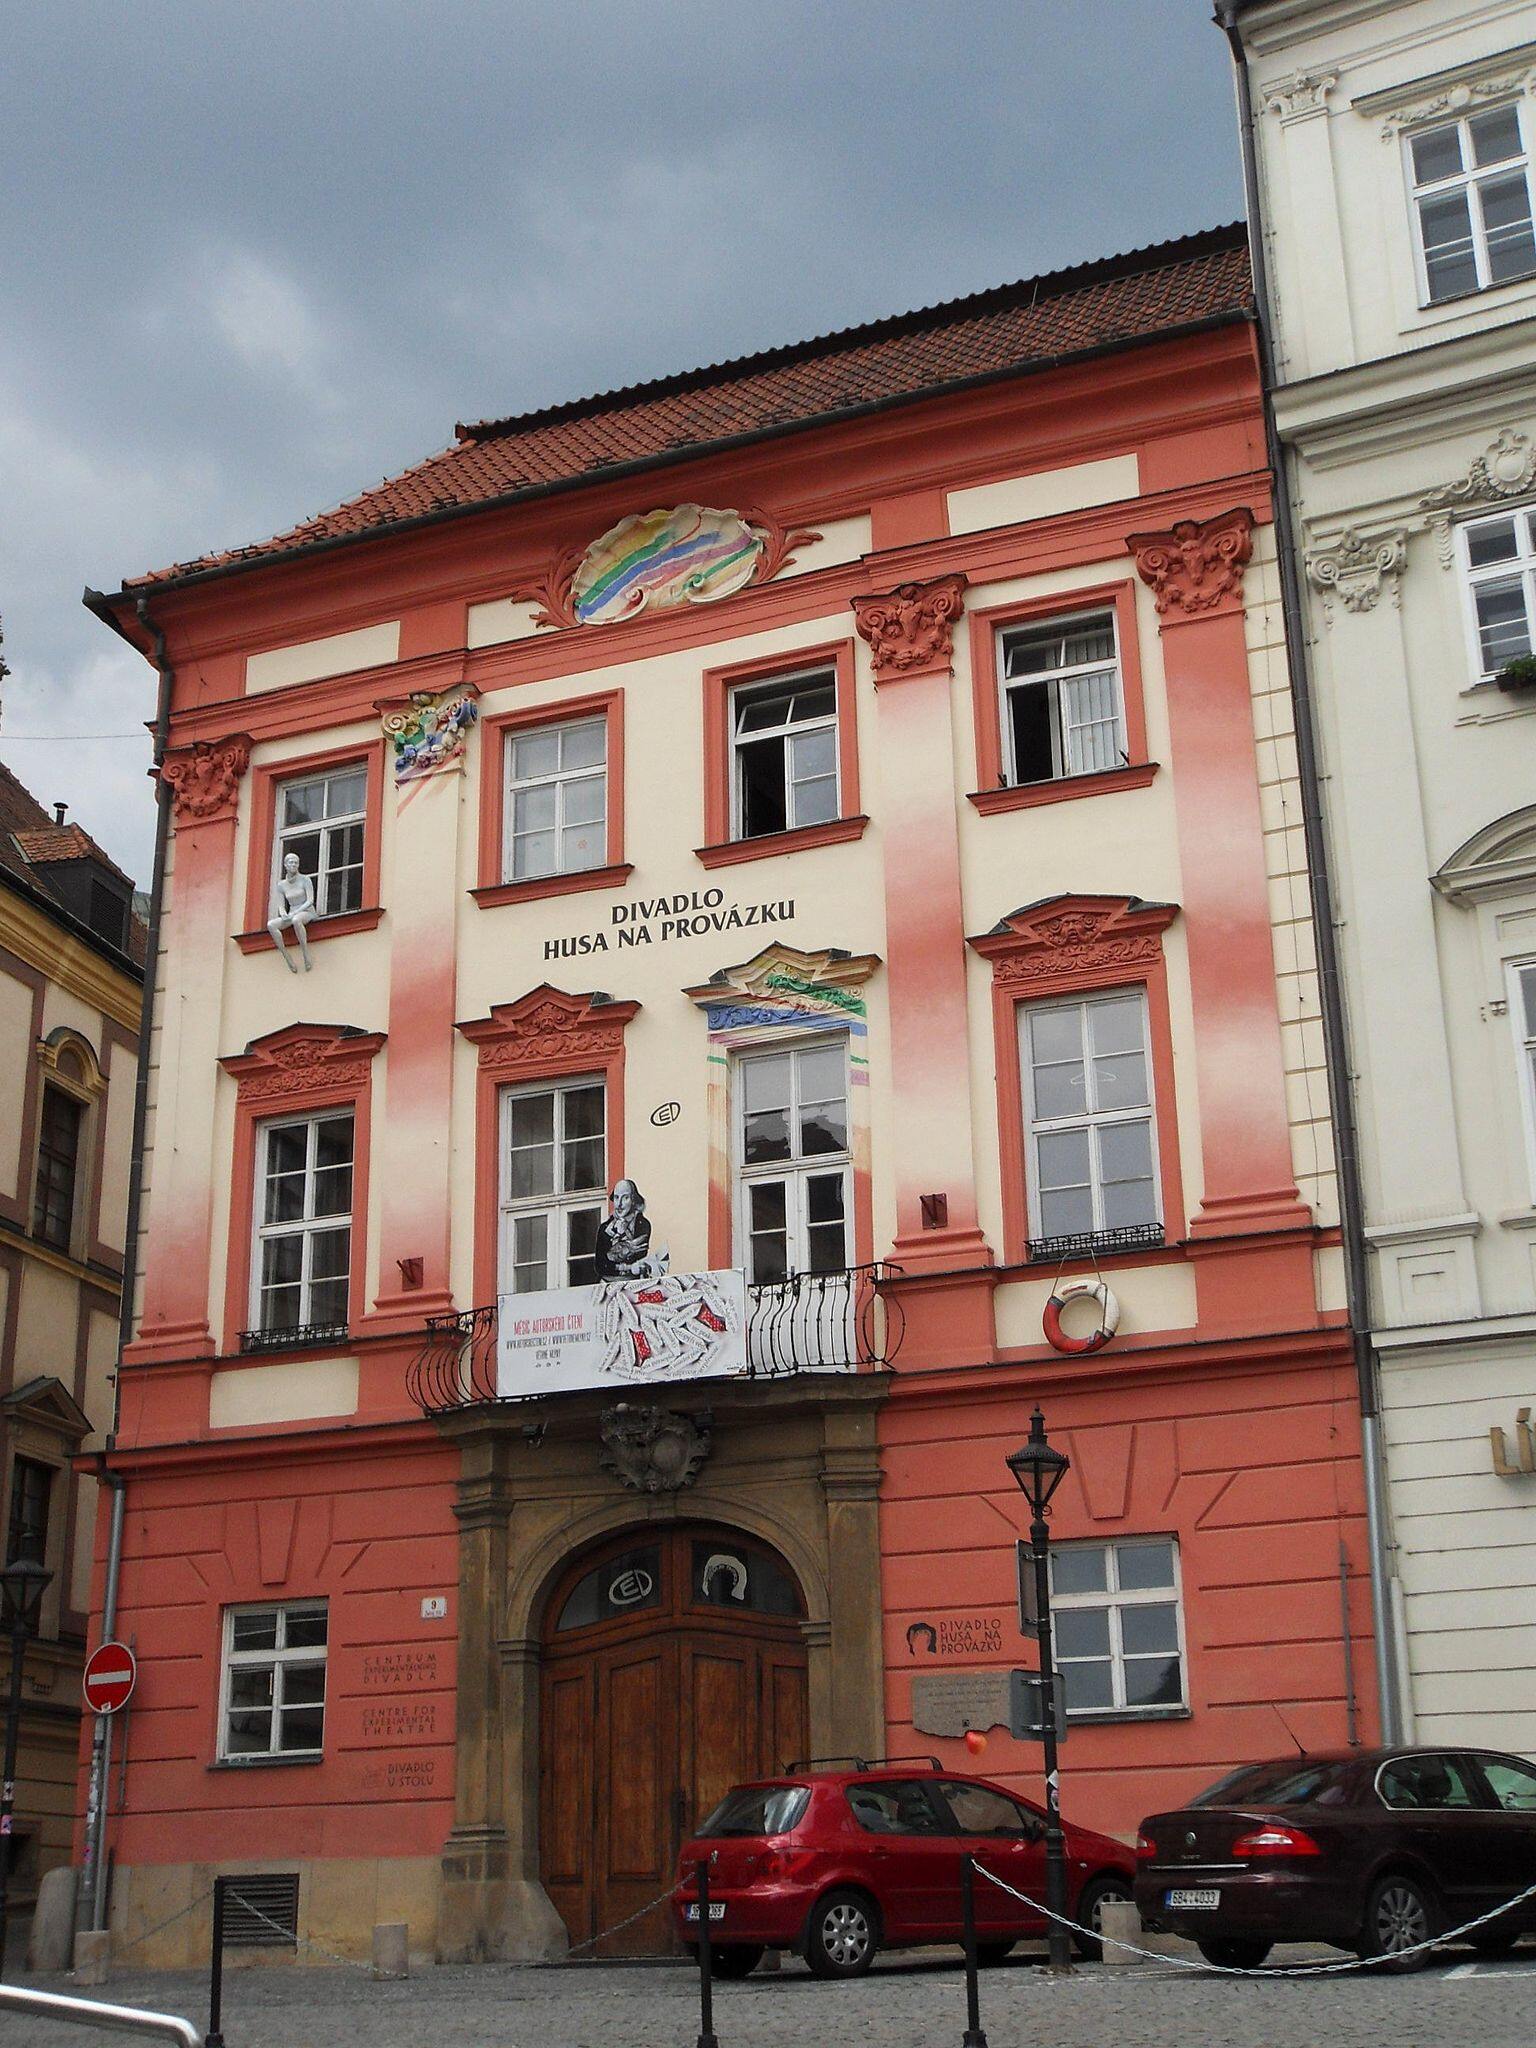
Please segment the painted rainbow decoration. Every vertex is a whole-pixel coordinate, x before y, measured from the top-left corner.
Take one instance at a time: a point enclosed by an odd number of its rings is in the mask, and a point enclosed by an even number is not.
[[[573,574],[570,588],[572,609],[579,623],[610,623],[635,616],[647,608],[659,610],[687,603],[708,603],[730,595],[752,581],[763,553],[766,538],[734,511],[686,504],[627,517],[590,544]]]

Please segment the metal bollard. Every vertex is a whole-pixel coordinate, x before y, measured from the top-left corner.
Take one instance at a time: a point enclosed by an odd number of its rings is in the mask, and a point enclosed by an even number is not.
[[[210,1968],[209,2023],[205,2039],[205,2048],[226,2048],[221,2028],[222,2008],[222,1960],[224,1925],[225,1878],[219,1877],[214,1879]]]
[[[697,1866],[698,1912],[699,1939],[697,1949],[700,1971],[701,2027],[696,2048],[719,2048],[712,2024],[712,1987],[711,1944],[707,1861],[701,1861]]]
[[[967,2026],[961,2048],[988,2048],[987,2037],[980,2024],[978,1973],[974,1889],[974,1861],[968,1853],[961,1860],[963,1939],[967,1997]]]

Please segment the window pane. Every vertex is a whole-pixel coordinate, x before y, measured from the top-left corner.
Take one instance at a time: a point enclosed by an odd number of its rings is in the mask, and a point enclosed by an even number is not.
[[[284,1646],[289,1648],[325,1646],[327,1640],[328,1614],[326,1608],[303,1610],[288,1610],[284,1616]]]
[[[1059,1656],[1068,1658],[1087,1657],[1109,1657],[1111,1649],[1108,1608],[1080,1608],[1065,1607],[1056,1611],[1054,1617],[1056,1650]]]
[[[1454,123],[1418,134],[1411,142],[1415,181],[1421,185],[1458,173],[1463,169],[1460,134]]]
[[[549,1219],[546,1215],[520,1215],[513,1220],[513,1292],[541,1291],[548,1286],[547,1253]]]
[[[787,819],[784,767],[784,742],[779,738],[741,746],[738,750],[741,832],[743,837],[754,837],[786,829]]]
[[[1058,1064],[1039,1064],[1034,1070],[1034,1115],[1038,1122],[1083,1115],[1087,1108],[1087,1079],[1085,1067],[1081,1062],[1063,1062]]]
[[[1103,1591],[1106,1587],[1106,1552],[1102,1546],[1092,1546],[1053,1548],[1051,1554],[1051,1580],[1053,1591],[1062,1596]]]
[[[1092,1003],[1088,1012],[1089,1033],[1094,1057],[1142,1051],[1144,1042],[1142,1006],[1138,997],[1130,997]]]
[[[803,1156],[813,1156],[845,1150],[847,1146],[846,1114],[844,1103],[840,1100],[834,1103],[808,1105],[801,1110],[801,1152]]]
[[[1431,299],[1438,300],[1476,289],[1478,283],[1467,192],[1460,190],[1418,204]]]
[[[1010,1800],[984,1786],[946,1780],[940,1787],[961,1832],[965,1834],[1018,1838],[1025,1833],[1022,1811]]]
[[[1037,1170],[1042,1191],[1088,1186],[1089,1179],[1089,1132],[1082,1130],[1041,1133],[1037,1141]]]
[[[319,1167],[326,1168],[344,1164],[350,1165],[353,1157],[354,1126],[352,1116],[321,1119],[316,1127],[316,1162]]]
[[[606,855],[606,841],[604,829],[595,823],[564,828],[559,837],[559,873],[576,874],[602,865]]]
[[[835,776],[829,776],[813,780],[799,780],[795,782],[793,796],[794,805],[793,824],[800,827],[829,822],[838,816],[837,786]]]
[[[319,831],[288,834],[283,840],[280,849],[279,869],[284,858],[291,853],[298,857],[300,872],[313,879],[319,874],[322,863],[323,836]]]
[[[597,1232],[603,1213],[599,1208],[579,1208],[567,1211],[567,1285],[582,1286],[594,1284],[596,1279],[595,1247]]]
[[[268,1127],[266,1160],[268,1174],[284,1174],[302,1171],[307,1161],[309,1126],[302,1124]]]
[[[267,1609],[249,1613],[237,1613],[232,1618],[232,1646],[236,1651],[274,1648],[276,1643],[277,1616],[274,1610]]]
[[[325,785],[322,780],[284,785],[282,807],[282,826],[288,826],[318,822],[324,814]]]
[[[345,1229],[316,1231],[311,1238],[311,1278],[318,1281],[347,1276],[349,1260],[350,1231]]]
[[[255,1709],[270,1706],[273,1696],[273,1669],[269,1664],[252,1667],[237,1666],[230,1671],[229,1700],[231,1708],[236,1710]]]
[[[314,1194],[313,1213],[317,1218],[350,1214],[352,1198],[352,1171],[350,1164],[317,1172],[314,1178]]]
[[[1482,1769],[1497,1802],[1506,1811],[1536,1813],[1536,1772],[1529,1767],[1513,1762],[1490,1758],[1482,1758]]]
[[[1116,1547],[1118,1582],[1122,1591],[1136,1591],[1174,1586],[1173,1548],[1171,1543],[1165,1540],[1151,1543],[1122,1544]]]
[[[795,734],[791,742],[791,771],[796,781],[805,781],[834,774],[836,766],[836,737],[834,728],[822,727],[814,730]]]
[[[828,679],[823,681],[802,682],[794,686],[791,695],[790,722],[798,723],[815,719],[832,717],[835,713],[835,682]]]
[[[601,821],[604,815],[605,777],[601,774],[577,777],[564,784],[564,818],[567,825],[591,825]]]
[[[1536,243],[1533,239],[1530,202],[1524,170],[1509,176],[1483,182],[1478,190],[1487,244],[1491,282],[1497,283],[1529,274],[1536,260]]]
[[[509,1097],[509,1118],[511,1141],[515,1146],[547,1143],[553,1138],[555,1097],[552,1091],[524,1094],[515,1094]]]
[[[1097,1110],[1110,1111],[1146,1105],[1148,1101],[1146,1065],[1143,1054],[1117,1054],[1093,1062],[1094,1106]]]
[[[842,1223],[844,1216],[844,1179],[841,1173],[811,1175],[805,1181],[807,1221],[811,1224]]]
[[[1127,1656],[1154,1654],[1176,1654],[1178,1646],[1176,1612],[1172,1604],[1126,1605],[1121,1610],[1122,1647]]]
[[[1091,1233],[1094,1227],[1092,1196],[1088,1188],[1043,1192],[1041,1199],[1040,1236],[1047,1239],[1078,1236]]]
[[[735,695],[735,730],[739,735],[770,730],[788,723],[793,692],[786,687],[774,686],[766,690],[738,691]]]
[[[538,879],[557,873],[557,840],[553,830],[514,836],[512,871],[513,879]]]
[[[283,1752],[304,1752],[320,1750],[323,1744],[323,1710],[319,1708],[306,1707],[284,1713],[280,1715],[280,1747]]]
[[[1127,1658],[1124,1667],[1126,1700],[1127,1706],[1178,1705],[1181,1700],[1180,1668],[1177,1656],[1165,1658]]]
[[[1077,1006],[1036,1009],[1029,1012],[1030,1040],[1033,1060],[1036,1064],[1076,1060],[1082,1058],[1082,1012]]]
[[[584,1192],[603,1187],[605,1178],[604,1161],[605,1148],[601,1138],[576,1140],[563,1147],[563,1191],[568,1192]]]
[[[260,1326],[263,1332],[274,1333],[298,1328],[303,1320],[302,1307],[302,1290],[297,1282],[289,1286],[263,1288],[260,1305]]]
[[[549,1146],[514,1148],[509,1152],[507,1198],[513,1200],[550,1194],[554,1186],[554,1147]]]
[[[776,1162],[790,1157],[789,1121],[786,1111],[767,1111],[748,1114],[745,1119],[743,1149],[745,1161],[750,1164]]]
[[[302,1276],[303,1236],[299,1233],[286,1233],[267,1237],[262,1244],[262,1284],[264,1288],[297,1284]]]
[[[563,1093],[564,1132],[567,1138],[602,1136],[605,1128],[605,1093],[601,1083],[568,1088]]]
[[[1494,673],[1509,661],[1531,653],[1531,641],[1523,583],[1517,580],[1479,585],[1474,594],[1484,672]]]
[[[741,1069],[744,1105],[750,1111],[787,1107],[790,1099],[791,1055],[784,1054],[766,1058],[752,1058],[741,1061]]]
[[[1468,122],[1474,159],[1479,167],[1519,157],[1522,153],[1520,127],[1517,109],[1514,104],[1485,111],[1472,117]]]
[[[307,1321],[311,1324],[337,1329],[343,1329],[348,1322],[347,1281],[345,1276],[318,1282],[311,1286]]]
[[[285,1708],[323,1703],[325,1679],[325,1664],[291,1664],[284,1665],[282,1677],[282,1700]]]
[[[561,766],[565,771],[604,765],[606,757],[606,720],[596,719],[565,728],[561,739]]]
[[[1469,564],[1475,569],[1516,559],[1519,553],[1519,540],[1514,517],[1467,526],[1466,533]]]
[[[548,728],[515,736],[512,747],[512,773],[515,780],[522,781],[529,778],[554,774],[559,764],[559,739],[557,731]]]
[[[271,1712],[231,1712],[228,1718],[226,1753],[230,1755],[265,1754],[271,1749]]]
[[[305,1175],[301,1172],[268,1177],[262,1220],[267,1224],[298,1221],[304,1214]]]
[[[1524,1014],[1525,1036],[1536,1039],[1536,967],[1527,967],[1520,970],[1519,979]]]
[[[556,784],[543,783],[517,791],[513,809],[513,829],[516,834],[527,834],[552,828],[556,822],[558,799]]]
[[[783,1279],[789,1270],[788,1254],[786,1192],[782,1182],[753,1183],[748,1194],[751,1278],[755,1284],[771,1284]]]
[[[1065,1694],[1065,1704],[1069,1712],[1111,1708],[1115,1705],[1111,1662],[1095,1660],[1064,1662],[1060,1668]]]
[[[1012,781],[1018,786],[1052,779],[1056,773],[1055,712],[1051,686],[1041,683],[1022,685],[1007,692],[1007,718],[1012,754]]]

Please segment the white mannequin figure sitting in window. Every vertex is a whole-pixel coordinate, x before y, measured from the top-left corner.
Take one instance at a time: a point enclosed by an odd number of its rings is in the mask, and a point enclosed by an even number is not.
[[[312,966],[307,946],[307,923],[318,913],[313,878],[301,872],[298,854],[290,852],[284,856],[281,874],[274,883],[267,929],[290,972],[298,973],[300,969],[285,941],[284,932],[290,930],[294,933],[304,972]]]

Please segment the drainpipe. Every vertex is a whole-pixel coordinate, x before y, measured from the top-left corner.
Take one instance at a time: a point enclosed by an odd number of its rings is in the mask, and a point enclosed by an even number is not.
[[[1227,38],[1234,58],[1240,137],[1268,457],[1276,482],[1274,517],[1289,679],[1292,692],[1328,1081],[1333,1112],[1347,1296],[1360,1405],[1376,1674],[1384,1742],[1403,1740],[1403,1698],[1381,1434],[1378,1361],[1371,1339],[1370,1285],[1355,1104],[1325,825],[1322,810],[1305,609],[1298,567],[1300,556],[1291,509],[1290,456],[1279,435],[1272,396],[1277,384],[1272,342],[1271,301],[1263,235],[1247,54],[1237,24],[1241,0],[1216,0],[1215,19]]]
[[[150,619],[147,600],[140,598],[136,608],[140,623],[152,636],[152,658],[160,676],[153,739],[157,810],[131,1141],[131,1152],[112,1428],[97,1476],[113,1492],[103,1595],[102,1641],[114,1639],[127,1485],[123,1477],[108,1466],[107,1458],[115,1448],[122,1406],[122,1355],[133,1336],[138,1279],[151,1042],[157,993],[158,954],[172,791],[158,773],[167,750],[174,672],[167,658],[164,632]],[[93,1732],[87,1803],[85,1851],[79,1891],[79,1911],[94,1931],[106,1927],[108,1898],[105,1846],[114,1716],[97,1715]]]

